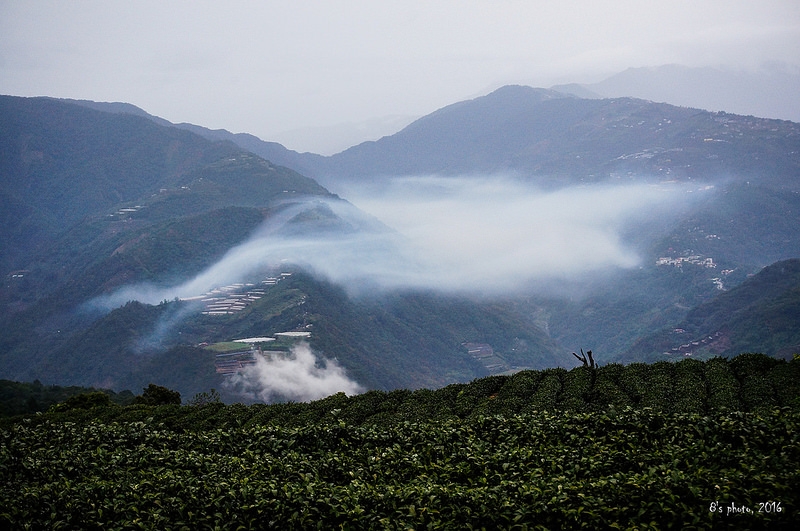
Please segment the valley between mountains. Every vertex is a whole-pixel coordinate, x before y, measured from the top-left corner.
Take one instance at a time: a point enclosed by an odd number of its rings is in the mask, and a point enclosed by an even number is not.
[[[130,105],[0,96],[0,269],[0,379],[124,390],[159,383],[188,397],[217,388],[226,401],[307,401],[343,391],[437,388],[486,376],[576,365],[570,352],[591,349],[600,364],[728,357],[750,351],[788,360],[800,345],[800,124],[668,105],[630,98],[584,99],[551,90],[509,86],[473,100],[455,103],[418,120],[396,134],[328,156],[297,153],[254,137],[164,121]]]

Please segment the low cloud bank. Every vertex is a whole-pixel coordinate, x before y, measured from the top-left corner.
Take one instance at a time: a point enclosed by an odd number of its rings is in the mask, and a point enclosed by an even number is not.
[[[652,184],[574,186],[552,191],[543,191],[527,183],[505,177],[400,177],[369,188],[355,187],[345,191],[346,196],[361,208],[395,229],[406,238],[406,254],[414,257],[417,266],[398,279],[412,286],[459,292],[512,293],[529,286],[549,281],[568,282],[582,280],[593,273],[638,266],[641,262],[640,254],[625,241],[623,234],[635,233],[643,224],[672,219],[700,195],[687,192],[698,190],[698,185]],[[382,280],[389,284],[392,279],[387,276]]]
[[[311,200],[295,205],[264,224],[248,241],[231,249],[221,260],[192,279],[180,285],[161,287],[150,285],[129,286],[97,302],[112,308],[134,299],[149,303],[199,295],[213,288],[244,280],[266,266],[286,263],[301,266],[352,291],[403,288],[429,289],[452,293],[505,295],[548,282],[563,283],[584,280],[594,274],[640,265],[641,257],[622,237],[655,220],[675,219],[679,211],[704,194],[693,193],[703,186],[670,184],[590,185],[545,192],[523,182],[500,177],[485,178],[417,177],[393,180],[381,185],[354,188],[344,191],[351,202]],[[328,225],[320,225],[320,218],[327,216]],[[335,230],[320,229],[335,225]]]
[[[275,354],[264,357],[258,356],[255,365],[251,365],[232,377],[226,384],[230,390],[251,400],[269,403],[276,401],[309,401],[319,399],[340,392],[350,395],[357,394],[364,390],[361,386],[347,377],[344,369],[334,360],[318,360],[307,343],[300,343],[292,349],[291,353],[286,355]]]

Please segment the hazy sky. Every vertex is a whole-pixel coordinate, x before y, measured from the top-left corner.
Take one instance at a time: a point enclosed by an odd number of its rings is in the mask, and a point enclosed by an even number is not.
[[[752,68],[766,62],[800,64],[800,3],[796,0],[693,0],[429,1],[194,1],[60,1],[0,0],[0,93],[25,96],[40,95],[132,103],[168,120],[255,134],[267,140],[278,140],[282,131],[365,120],[389,115],[424,115],[450,103],[483,94],[503,84],[516,83],[544,86],[566,82],[594,82],[626,68],[677,63],[689,66],[728,66]]]

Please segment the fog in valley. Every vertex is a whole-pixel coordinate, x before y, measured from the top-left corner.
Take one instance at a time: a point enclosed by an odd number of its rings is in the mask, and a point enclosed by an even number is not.
[[[505,297],[537,292],[558,295],[558,290],[587,283],[610,272],[639,266],[642,262],[640,245],[650,238],[640,232],[642,227],[665,227],[696,200],[713,191],[712,185],[684,184],[587,185],[544,191],[522,181],[500,176],[441,177],[429,176],[400,178],[365,186],[352,186],[342,194],[352,202],[314,198],[291,204],[263,224],[247,241],[230,249],[218,262],[187,281],[170,286],[149,284],[129,285],[92,303],[109,310],[133,300],[154,304],[167,300],[194,298],[219,286],[250,281],[270,268],[300,268],[343,287],[353,297],[400,290],[422,290],[454,295]],[[310,362],[315,355],[306,347],[283,359],[262,360],[237,383],[238,388],[255,397],[276,394],[297,398],[324,388],[325,393],[355,389],[338,365],[329,361],[322,369]],[[184,310],[170,314],[142,344],[153,347],[190,312]],[[279,374],[294,374],[293,380]],[[200,305],[188,307],[199,312]]]
[[[573,123],[577,110],[565,111],[563,123],[526,96],[473,101],[507,85],[550,87],[584,98],[639,98],[653,102],[794,120],[800,115],[796,90],[800,85],[800,2],[781,0],[566,2],[347,2],[341,3],[96,1],[0,2],[0,94],[113,103],[98,107],[150,115],[161,125],[175,124],[214,139],[236,140],[271,163],[316,178],[336,194],[297,198],[294,189],[314,190],[309,182],[284,172],[279,190],[292,199],[278,205],[243,200],[236,169],[195,196],[198,217],[208,208],[260,206],[271,216],[244,241],[235,241],[217,262],[184,278],[126,285],[85,304],[86,322],[135,300],[158,307],[159,322],[125,351],[146,357],[173,345],[187,319],[201,316],[202,325],[224,323],[217,331],[210,326],[192,336],[194,343],[229,333],[234,311],[208,310],[211,293],[299,270],[341,287],[353,299],[415,291],[491,301],[537,295],[578,299],[617,274],[653,263],[652,244],[667,234],[697,202],[718,193],[712,182],[663,182],[628,170],[673,175],[665,163],[626,166],[627,156],[672,152],[673,135],[685,135],[685,175],[700,175],[706,166],[751,177],[731,154],[779,137],[773,151],[746,152],[760,171],[797,167],[796,156],[770,162],[771,153],[798,152],[778,126],[749,135],[748,128],[721,115],[669,129],[659,121],[651,139],[619,133],[625,126],[649,130],[660,107],[639,111],[599,111]],[[58,226],[58,213],[70,206],[56,186],[60,180],[87,194],[74,208],[100,200],[97,213],[120,201],[118,215],[134,199],[170,214],[174,189],[202,174],[216,175],[211,148],[171,131],[141,137],[142,154],[164,139],[165,162],[134,157],[139,147],[111,151],[117,126],[110,125],[104,142],[61,152],[48,131],[71,114],[65,111],[35,135],[8,136],[18,125],[2,123],[10,177],[58,205],[23,204],[11,187],[2,191],[7,224],[16,223],[7,247]],[[255,400],[310,400],[341,391],[351,394],[362,390],[335,360],[326,360],[303,342],[286,355],[266,354],[226,380],[232,391]],[[550,167],[565,176],[602,175],[611,167],[632,181],[542,189],[520,175],[424,175],[324,181],[326,171],[352,176],[372,166],[391,171],[423,171],[398,168],[523,168],[534,173]],[[578,153],[559,137],[577,138],[591,118],[590,144],[597,131],[608,131],[613,143],[591,146],[605,163],[579,174],[568,161]],[[510,154],[479,165],[462,149],[454,166],[448,151],[468,128],[478,131],[486,154],[505,144]],[[109,215],[108,219],[132,224],[112,234],[122,240],[141,226],[140,239],[118,248],[120,252],[148,240],[144,223],[172,229],[144,212],[141,217]],[[203,222],[213,246],[196,237],[192,264],[219,250],[219,210]],[[153,262],[184,272],[193,266],[171,262],[173,241],[154,235]],[[75,269],[64,297],[96,279],[79,275],[70,258],[52,277],[58,279]],[[65,219],[63,232],[83,246],[88,257],[90,229],[75,231]],[[344,150],[400,132],[387,149]],[[102,280],[104,287],[147,269],[143,262]],[[438,150],[443,154],[425,165],[402,164]],[[34,277],[23,263],[12,277],[21,285]],[[271,303],[260,290],[251,300],[266,309]],[[136,162],[117,174],[114,158]],[[526,120],[485,120],[512,113]],[[61,326],[30,322],[29,331]],[[110,189],[90,184],[96,172]],[[326,163],[314,154],[340,154]],[[98,263],[101,257],[92,255],[85,272]],[[90,153],[103,153],[97,160],[83,160]],[[790,243],[793,231],[776,236]],[[462,116],[456,104],[473,109]]]
[[[699,187],[673,184],[599,185],[573,186],[547,192],[523,181],[501,176],[442,177],[429,176],[393,179],[385,184],[347,189],[345,195],[361,208],[395,229],[406,238],[404,251],[414,257],[417,268],[412,271],[391,271],[386,262],[380,265],[392,272],[375,281],[385,288],[408,287],[472,295],[505,296],[533,289],[545,289],[551,281],[561,285],[584,282],[596,273],[638,266],[641,262],[640,250],[626,237],[647,221],[659,220],[659,227],[667,224],[696,198],[688,192]]]
[[[94,302],[109,309],[133,300],[154,304],[164,300],[194,297],[222,285],[244,281],[267,267],[296,265],[326,280],[339,284],[356,297],[363,290],[432,290],[452,294],[507,296],[550,281],[579,282],[596,273],[638,266],[641,262],[639,251],[626,237],[656,219],[661,227],[713,187],[691,184],[586,185],[545,192],[521,181],[503,177],[401,177],[379,185],[347,189],[348,202],[312,199],[291,206],[266,222],[247,241],[232,248],[220,261],[186,282],[170,286],[142,285],[128,286]],[[329,227],[316,224],[320,211],[332,219]]]

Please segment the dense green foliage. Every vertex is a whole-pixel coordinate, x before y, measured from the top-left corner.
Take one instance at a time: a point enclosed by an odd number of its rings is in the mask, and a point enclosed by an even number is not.
[[[343,421],[353,425],[372,424],[390,425],[395,423],[460,419],[484,415],[511,415],[544,411],[558,411],[574,413],[596,413],[627,408],[646,408],[666,414],[692,413],[711,415],[732,411],[757,412],[786,407],[800,411],[800,360],[786,361],[749,353],[731,359],[715,358],[705,362],[689,359],[674,363],[664,361],[653,364],[636,363],[628,365],[610,364],[594,369],[580,367],[569,370],[558,368],[485,377],[466,384],[452,384],[439,389],[371,391],[349,397],[342,393],[308,403],[283,403],[246,406],[217,403],[205,408],[181,408],[151,409],[114,407],[91,410],[75,409],[57,418],[70,422],[84,422],[95,418],[104,422],[153,420],[177,429],[226,429],[248,424],[300,427],[309,424]]]
[[[154,406],[175,404],[176,405],[181,405],[181,397],[180,393],[169,389],[165,387],[153,384],[149,384],[143,391],[142,395],[136,397],[133,404],[138,404]]]
[[[0,380],[0,417],[7,417],[34,413],[48,410],[52,406],[66,401],[72,396],[100,391],[94,389],[75,386],[63,387],[64,386],[44,385],[38,381],[30,382],[17,382],[6,380]],[[133,392],[127,391],[116,393],[110,390],[101,391],[108,396],[111,402],[121,405],[130,404],[134,398]]]
[[[11,528],[120,529],[237,529],[366,528],[499,529],[570,529],[607,527],[629,529],[789,529],[800,507],[800,361],[786,362],[748,353],[731,361],[687,362],[523,372],[509,377],[490,377],[433,391],[372,392],[348,398],[341,393],[312,403],[245,406],[206,401],[190,406],[111,406],[73,409],[7,422],[0,432],[0,522]]]
[[[627,410],[611,414],[530,413],[511,416],[478,416],[465,420],[397,424],[392,426],[352,426],[343,422],[299,427],[251,426],[191,433],[143,422],[77,424],[49,421],[33,425],[21,423],[0,434],[0,463],[2,474],[0,522],[12,528],[123,529],[238,529],[372,528],[497,529],[568,529],[616,526],[625,529],[787,528],[797,515],[800,487],[800,413],[778,409],[757,414],[727,413],[711,416]],[[747,506],[753,513],[727,514],[727,508]],[[761,512],[767,503],[780,503],[781,512]],[[712,506],[724,508],[722,513],[709,511]]]

